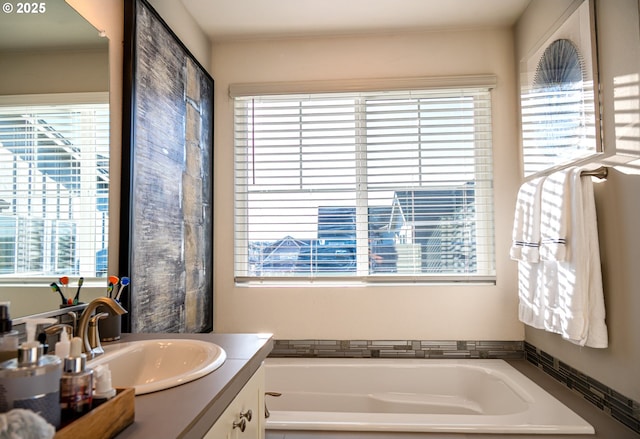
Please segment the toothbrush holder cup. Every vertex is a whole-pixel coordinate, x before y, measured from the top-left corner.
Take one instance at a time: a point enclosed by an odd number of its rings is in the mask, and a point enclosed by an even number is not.
[[[103,342],[118,341],[121,337],[121,315],[109,315],[108,317],[102,318],[98,320],[98,332],[100,337],[100,341]],[[100,306],[96,308],[96,313],[106,312],[110,311],[105,307]]]

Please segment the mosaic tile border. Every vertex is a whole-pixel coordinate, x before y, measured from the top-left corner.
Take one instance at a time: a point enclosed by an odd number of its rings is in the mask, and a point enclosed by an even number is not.
[[[525,359],[570,389],[583,396],[588,401],[634,431],[640,434],[640,402],[636,401],[625,396],[541,350],[525,341],[524,345]]]
[[[400,358],[461,359],[486,358],[499,359],[524,359],[524,341],[452,341],[396,340],[275,340],[274,348],[269,357],[363,358]]]

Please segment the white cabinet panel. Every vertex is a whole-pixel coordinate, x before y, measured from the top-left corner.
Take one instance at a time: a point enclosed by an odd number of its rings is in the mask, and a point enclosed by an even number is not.
[[[204,439],[265,439],[264,395],[265,384],[264,371],[264,366],[261,366],[238,394],[209,431],[205,435]]]

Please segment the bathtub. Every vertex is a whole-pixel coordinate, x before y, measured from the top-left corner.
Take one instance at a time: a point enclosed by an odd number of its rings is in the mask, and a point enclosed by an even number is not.
[[[502,433],[594,434],[593,427],[560,402],[503,360],[369,359],[288,359],[270,358],[266,360],[266,391],[282,393],[280,397],[265,397],[270,414],[265,427],[270,430],[375,431],[399,432]]]

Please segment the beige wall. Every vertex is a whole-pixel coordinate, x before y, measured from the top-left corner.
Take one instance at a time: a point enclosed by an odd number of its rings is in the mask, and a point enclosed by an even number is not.
[[[640,296],[638,288],[640,284],[640,234],[637,227],[640,210],[640,175],[627,175],[620,168],[611,170],[608,179],[596,186],[596,197],[607,322],[609,333],[609,349],[581,348],[563,340],[560,336],[526,327],[526,340],[584,373],[636,400],[640,400],[640,380],[638,374],[640,359]],[[640,45],[638,9],[638,0],[609,0],[598,2],[597,16],[600,63],[600,77],[602,93],[604,147],[612,162],[628,161],[628,155],[640,150],[640,98],[638,91],[640,68]],[[568,0],[534,0],[516,28],[516,58],[521,59],[572,2]],[[619,84],[630,79],[635,82],[635,92],[622,94]]]
[[[209,71],[211,51],[211,45],[208,39],[190,14],[186,10],[181,2],[174,0],[149,0],[149,2],[172,30],[204,68]]]
[[[108,59],[102,50],[84,50],[80,51],[15,52],[2,53],[2,81],[0,81],[0,95],[95,92],[104,92],[109,90],[109,76]]]
[[[302,339],[410,339],[463,340],[468,339],[523,340],[523,325],[517,321],[515,265],[508,259],[511,223],[518,180],[516,137],[516,101],[512,35],[509,29],[498,30],[393,34],[379,36],[224,42],[212,46],[212,72],[216,81],[215,96],[215,330],[223,332],[273,332],[277,338]],[[493,93],[493,106],[497,264],[497,286],[377,286],[341,288],[315,287],[236,287],[233,278],[233,107],[228,95],[229,83],[284,81],[331,80],[369,78],[394,78],[468,74],[496,74],[498,83]]]

